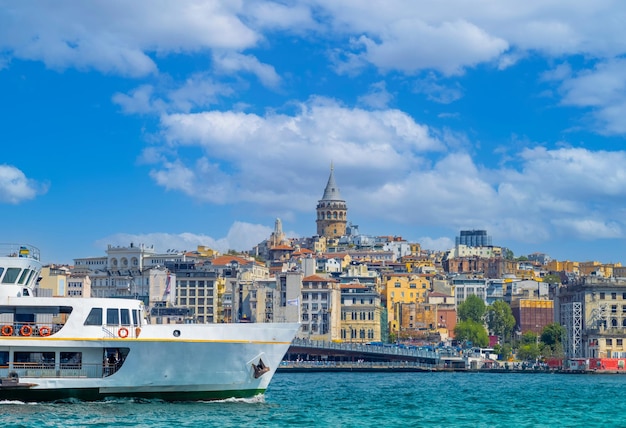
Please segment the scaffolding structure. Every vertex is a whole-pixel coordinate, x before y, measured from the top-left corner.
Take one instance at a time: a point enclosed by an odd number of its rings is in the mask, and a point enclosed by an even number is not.
[[[560,313],[561,317],[560,323],[566,328],[566,336],[563,344],[566,357],[573,358],[583,358],[582,339],[582,302],[561,303]]]

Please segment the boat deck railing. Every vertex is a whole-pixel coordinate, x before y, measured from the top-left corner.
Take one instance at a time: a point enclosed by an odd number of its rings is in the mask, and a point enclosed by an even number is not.
[[[0,323],[0,337],[9,337],[13,336],[22,337],[46,337],[52,335],[60,330],[64,324],[50,323],[12,322],[14,323]]]
[[[10,257],[31,258],[36,260],[40,260],[40,251],[38,248],[28,244],[2,243],[0,243],[0,256],[5,257]]]

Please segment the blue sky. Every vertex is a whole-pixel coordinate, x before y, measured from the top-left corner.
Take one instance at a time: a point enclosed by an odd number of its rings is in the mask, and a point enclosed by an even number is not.
[[[348,205],[350,219],[364,234],[401,236],[428,249],[447,250],[462,229],[486,229],[496,245],[509,247],[517,256],[542,251],[557,259],[626,263],[626,152],[623,147],[626,129],[626,4],[619,1],[574,2],[562,0],[517,2],[450,0],[175,1],[13,2],[0,0],[0,217],[3,242],[27,242],[40,248],[45,262],[70,263],[74,257],[102,256],[107,246],[142,242],[161,251],[206,245],[222,250],[245,250],[268,237],[278,216],[289,236],[315,235],[315,205],[322,195],[332,162],[341,193]]]

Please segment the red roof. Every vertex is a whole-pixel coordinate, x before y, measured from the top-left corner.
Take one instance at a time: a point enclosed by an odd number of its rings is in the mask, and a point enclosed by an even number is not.
[[[427,295],[430,297],[453,297],[444,293],[438,292],[431,292]]]
[[[211,263],[215,266],[226,266],[233,262],[237,262],[241,265],[246,265],[253,262],[238,256],[232,255],[223,255],[212,259]]]
[[[350,283],[346,284],[341,284],[340,287],[342,289],[365,289],[370,288],[362,284],[358,283]]]

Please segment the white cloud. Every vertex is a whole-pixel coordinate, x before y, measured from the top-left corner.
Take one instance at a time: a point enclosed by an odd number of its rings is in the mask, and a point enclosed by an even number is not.
[[[112,101],[121,107],[124,114],[163,114],[169,112],[189,112],[196,109],[204,108],[217,103],[222,96],[231,96],[234,91],[231,87],[214,81],[211,77],[205,74],[194,74],[180,84],[173,87],[170,82],[160,82],[158,87],[148,84],[142,85],[132,90],[128,94],[120,93],[113,94]]]
[[[27,178],[25,174],[20,170],[13,166],[5,164],[0,164],[0,203],[18,204],[26,200],[34,199],[38,195],[47,193],[48,184],[38,182],[32,179]]]
[[[626,134],[626,124],[623,119],[626,114],[626,59],[615,59],[597,63],[593,69],[581,71],[565,79],[559,89],[563,95],[562,104],[590,109],[590,114],[594,122],[595,129],[601,133],[622,135]]]
[[[451,22],[445,21],[435,25],[418,20],[405,19],[391,23],[384,33],[379,34],[380,42],[365,35],[359,38],[365,49],[361,56],[371,63],[384,70],[399,70],[410,74],[423,69],[435,69],[446,75],[454,75],[463,73],[464,68],[473,66],[479,63],[493,60],[509,48],[506,41],[489,35],[484,30],[469,22],[462,20]]]
[[[129,94],[117,93],[112,97],[112,101],[121,107],[123,112],[127,114],[144,114],[164,111],[165,107],[162,101],[154,98],[154,88],[150,85],[143,85],[132,90]]]
[[[461,98],[463,95],[462,89],[458,83],[454,83],[447,85],[438,82],[437,76],[430,72],[426,78],[415,80],[413,90],[417,93],[421,93],[427,95],[428,99],[441,104],[449,104]]]
[[[239,15],[243,13],[244,2],[208,2],[199,0],[163,1],[136,1],[131,4],[122,0],[88,3],[60,0],[49,4],[22,2],[3,5],[4,13],[0,14],[0,48],[11,52],[12,56],[22,59],[43,61],[48,67],[62,69],[70,67],[92,68],[103,72],[134,76],[142,76],[156,71],[156,64],[148,53],[165,54],[198,51],[209,49],[244,49],[255,45],[261,36],[243,23]]]
[[[216,70],[221,73],[228,74],[241,71],[249,72],[257,76],[257,77],[263,85],[272,88],[277,88],[280,83],[280,79],[273,66],[259,62],[257,58],[251,55],[247,55],[231,52],[222,52],[213,56]]]
[[[363,105],[370,108],[381,109],[386,108],[393,99],[393,95],[388,92],[384,81],[380,81],[372,84],[368,93],[359,97],[358,100],[359,104]]]
[[[432,136],[428,127],[418,124],[406,114],[396,110],[381,110],[371,111],[354,108],[345,108],[333,101],[324,99],[315,99],[300,106],[300,111],[293,116],[274,114],[260,116],[253,114],[213,111],[196,114],[179,114],[162,116],[163,135],[168,145],[163,149],[170,152],[190,148],[201,148],[202,153],[193,164],[176,158],[154,168],[152,177],[168,189],[178,189],[194,197],[218,203],[244,201],[275,205],[281,202],[293,207],[294,195],[304,193],[296,185],[309,185],[316,183],[300,172],[309,165],[317,172],[322,165],[335,164],[354,169],[370,168],[374,171],[396,170],[396,174],[410,170],[418,163],[420,154],[444,149],[442,143]],[[276,174],[275,168],[280,168],[281,174]]]
[[[445,251],[454,247],[455,243],[454,241],[448,237],[430,238],[432,237],[421,237],[416,240],[420,243],[422,249],[428,250],[439,251]]]

